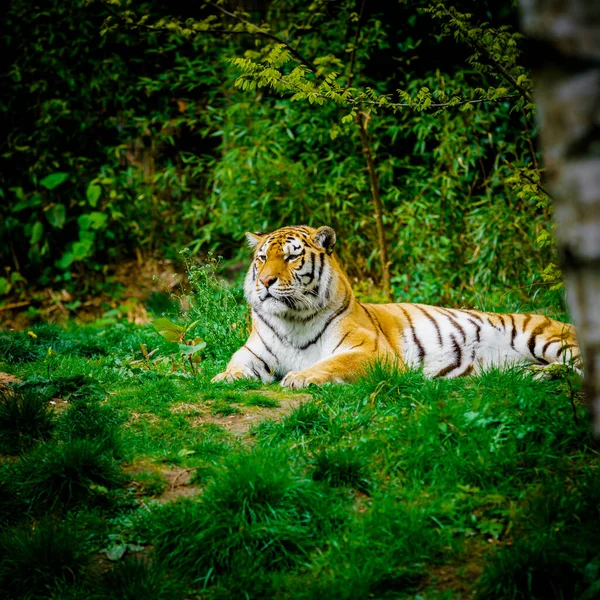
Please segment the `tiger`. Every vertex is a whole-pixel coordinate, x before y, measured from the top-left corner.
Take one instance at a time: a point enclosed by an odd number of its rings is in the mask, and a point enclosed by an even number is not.
[[[357,301],[349,280],[333,251],[338,237],[332,227],[287,226],[270,233],[245,233],[253,252],[253,259],[244,281],[244,293],[251,310],[251,331],[245,344],[234,353],[225,370],[214,377],[212,382],[230,382],[240,379],[253,379],[268,383],[279,380],[282,386],[293,389],[330,383],[352,383],[364,374],[375,360],[391,361],[405,368],[420,368],[427,377],[453,378],[478,373],[493,367],[502,368],[519,363],[546,365],[554,363],[578,364],[580,359],[574,326],[544,316],[532,314],[501,314],[467,309],[447,308],[416,303],[367,304]]]

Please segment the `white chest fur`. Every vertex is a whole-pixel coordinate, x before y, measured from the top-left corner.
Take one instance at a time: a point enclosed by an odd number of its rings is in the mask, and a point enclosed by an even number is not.
[[[249,348],[265,357],[265,350],[269,356],[271,365],[276,376],[281,377],[291,371],[295,371],[309,368],[317,362],[330,356],[334,346],[334,341],[331,334],[337,329],[337,319],[332,319],[333,314],[329,311],[310,319],[307,323],[289,321],[271,316],[259,316],[254,313],[254,321],[257,334],[249,344]]]

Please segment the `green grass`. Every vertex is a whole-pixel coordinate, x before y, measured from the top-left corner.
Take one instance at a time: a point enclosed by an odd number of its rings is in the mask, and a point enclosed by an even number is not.
[[[81,576],[81,570],[88,561],[88,557],[82,552],[81,545],[73,533],[66,528],[48,521],[38,523],[33,527],[26,526],[7,531],[0,537],[0,587],[9,598],[43,598],[52,596],[52,588],[58,585],[77,582]]]
[[[203,357],[197,377],[184,373],[174,347],[150,328],[120,324],[107,327],[35,327],[36,336],[0,333],[0,369],[25,380],[0,402],[2,453],[0,457],[0,528],[3,544],[12,551],[0,555],[0,573],[24,573],[7,586],[13,598],[201,597],[208,599],[279,597],[293,599],[342,598],[416,598],[444,600],[477,596],[479,600],[512,598],[595,599],[600,592],[600,460],[577,385],[559,373],[555,379],[538,381],[519,369],[456,380],[427,380],[417,371],[402,372],[392,365],[376,364],[356,385],[309,388],[310,399],[255,382],[214,385],[209,380],[222,367],[240,332],[232,330],[221,346]],[[242,314],[221,298],[226,309],[194,306],[214,321],[201,332],[214,337]],[[98,574],[95,558],[120,547],[125,554]],[[246,430],[229,431],[221,422],[246,422]],[[156,353],[145,360],[139,344]],[[178,499],[178,489],[192,490]]]
[[[122,481],[118,466],[112,457],[106,450],[103,440],[76,439],[62,444],[44,444],[22,457],[18,470],[20,482],[21,494],[28,499],[33,507],[48,507],[52,509],[61,506],[73,506],[81,503],[103,501],[110,490],[118,487]]]
[[[112,600],[116,598],[120,600],[138,600],[145,598],[156,600],[177,600],[184,597],[182,586],[173,579],[169,579],[165,570],[153,564],[130,558],[118,564],[104,576],[94,596],[94,600]]]
[[[4,391],[0,390],[0,450],[8,454],[17,454],[24,450],[29,448],[37,442],[49,439],[55,427],[55,421],[53,413],[48,404],[48,397],[42,395],[35,390],[27,389],[10,388]]]

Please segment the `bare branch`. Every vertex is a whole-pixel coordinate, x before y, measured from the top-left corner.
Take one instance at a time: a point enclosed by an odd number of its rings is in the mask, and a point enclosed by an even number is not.
[[[352,48],[350,64],[349,69],[348,80],[344,90],[346,90],[350,88],[354,75],[354,67],[356,54],[356,50],[362,23],[362,19],[366,0],[362,0],[362,2],[359,15],[354,39]]]

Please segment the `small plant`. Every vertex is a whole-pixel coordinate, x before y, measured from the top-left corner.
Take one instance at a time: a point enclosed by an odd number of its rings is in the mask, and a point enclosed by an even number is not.
[[[187,333],[193,329],[199,322],[195,321],[183,327],[172,322],[168,319],[163,317],[155,320],[152,323],[157,332],[168,341],[177,343],[180,351],[183,362],[188,364],[192,373],[197,376],[197,366],[201,359],[200,351],[204,349],[207,344],[201,338],[185,339]],[[150,356],[142,343],[142,352],[146,359]]]
[[[47,403],[47,399],[34,390],[22,389],[0,389],[0,450],[7,453],[16,454],[31,447],[37,442],[49,439],[55,426],[53,412]]]
[[[63,582],[73,583],[78,577],[81,570],[87,561],[79,543],[74,534],[65,527],[48,521],[42,521],[33,528],[25,527],[6,531],[0,538],[0,587],[8,597],[50,597],[52,587]]]
[[[60,445],[56,444],[45,444],[24,457],[19,468],[20,481],[19,486],[23,496],[27,498],[33,506],[42,505],[51,509],[60,504],[68,506],[105,497],[109,490],[118,487],[122,480],[119,468],[114,460],[106,451],[101,440],[76,439]]]
[[[209,255],[204,265],[199,265],[191,259],[188,251],[183,251],[182,255],[186,264],[188,277],[192,293],[186,296],[190,308],[184,314],[185,319],[197,321],[201,336],[208,343],[207,352],[218,361],[227,362],[231,356],[244,342],[248,333],[246,308],[241,289],[228,286],[218,275],[220,267],[220,259]]]

